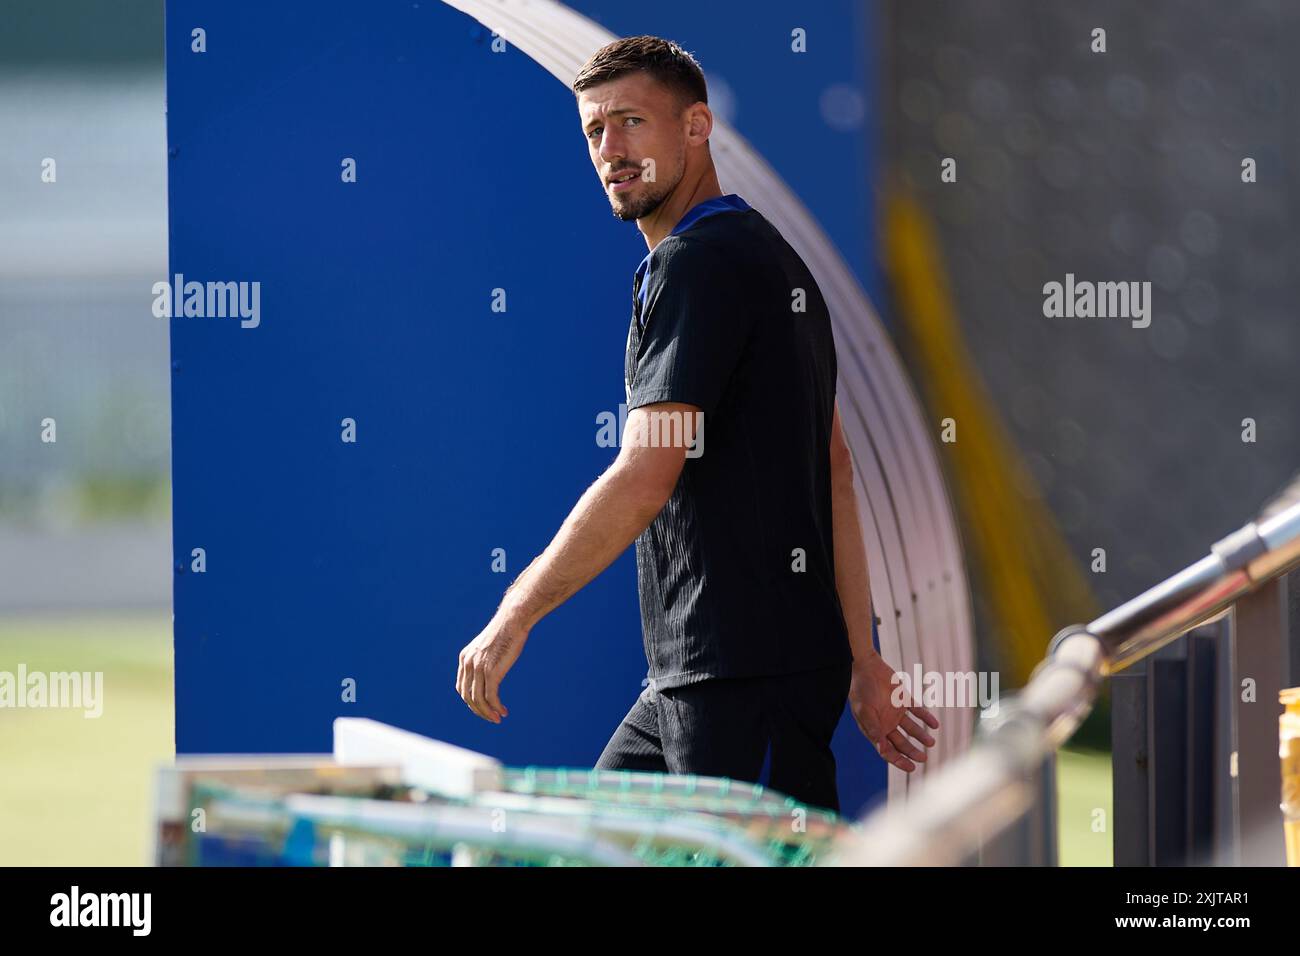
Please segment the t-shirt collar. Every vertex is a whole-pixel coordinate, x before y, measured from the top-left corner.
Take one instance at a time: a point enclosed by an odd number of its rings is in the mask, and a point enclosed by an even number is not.
[[[681,218],[668,235],[677,235],[689,228],[701,219],[717,213],[729,211],[742,211],[751,208],[738,194],[727,194],[702,201],[689,209]],[[646,293],[645,277],[653,250],[646,254],[636,271],[636,277],[639,283],[640,297],[643,308]]]

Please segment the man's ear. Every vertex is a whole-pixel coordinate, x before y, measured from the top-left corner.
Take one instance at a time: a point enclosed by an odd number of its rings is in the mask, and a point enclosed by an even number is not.
[[[688,139],[692,145],[699,145],[707,142],[711,133],[713,125],[713,117],[708,105],[702,102],[697,102],[688,108]]]

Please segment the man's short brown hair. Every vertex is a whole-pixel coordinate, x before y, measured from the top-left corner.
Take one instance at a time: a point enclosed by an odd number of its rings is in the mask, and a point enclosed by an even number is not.
[[[675,42],[647,35],[619,39],[608,44],[596,52],[580,70],[571,87],[575,93],[638,71],[646,72],[657,82],[672,89],[678,96],[681,108],[697,102],[707,102],[707,87],[702,69],[694,57]]]

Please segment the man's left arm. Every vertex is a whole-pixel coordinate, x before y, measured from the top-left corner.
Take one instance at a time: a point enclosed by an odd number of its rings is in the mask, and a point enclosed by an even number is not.
[[[916,769],[915,760],[926,761],[926,753],[913,740],[928,747],[936,743],[921,722],[937,730],[940,721],[926,708],[912,704],[905,688],[900,688],[893,668],[876,652],[872,639],[873,611],[865,546],[862,534],[855,490],[853,460],[842,431],[837,405],[832,420],[830,453],[833,514],[833,530],[836,585],[853,655],[853,668],[849,704],[856,722],[884,759],[909,773]]]
[[[867,666],[878,656],[872,641],[872,626],[873,614],[867,558],[861,531],[854,484],[854,468],[851,454],[843,435],[837,405],[832,422],[830,454],[833,514],[834,561],[837,590],[844,616],[856,669]]]

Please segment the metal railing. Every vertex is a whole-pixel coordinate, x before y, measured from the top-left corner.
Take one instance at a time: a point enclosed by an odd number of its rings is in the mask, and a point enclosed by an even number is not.
[[[983,716],[978,737],[967,754],[926,780],[906,803],[884,807],[862,820],[859,831],[841,838],[831,863],[839,865],[950,865],[962,863],[1030,811],[1044,809],[1043,774],[1051,774],[1056,750],[1072,736],[1093,707],[1103,680],[1147,658],[1188,631],[1228,611],[1260,589],[1282,586],[1281,576],[1300,565],[1300,477],[1251,522],[1212,546],[1209,555],[1089,624],[1066,628],[1053,637],[1046,656],[1021,692],[999,703],[996,716]],[[1250,715],[1250,733],[1243,732],[1244,712],[1238,707],[1234,724],[1234,777],[1238,787],[1236,828],[1277,813],[1281,840],[1278,786],[1269,787],[1278,775],[1276,714],[1257,707]],[[1279,626],[1263,637],[1237,633],[1238,671],[1261,681],[1255,700],[1273,701],[1286,664]]]

